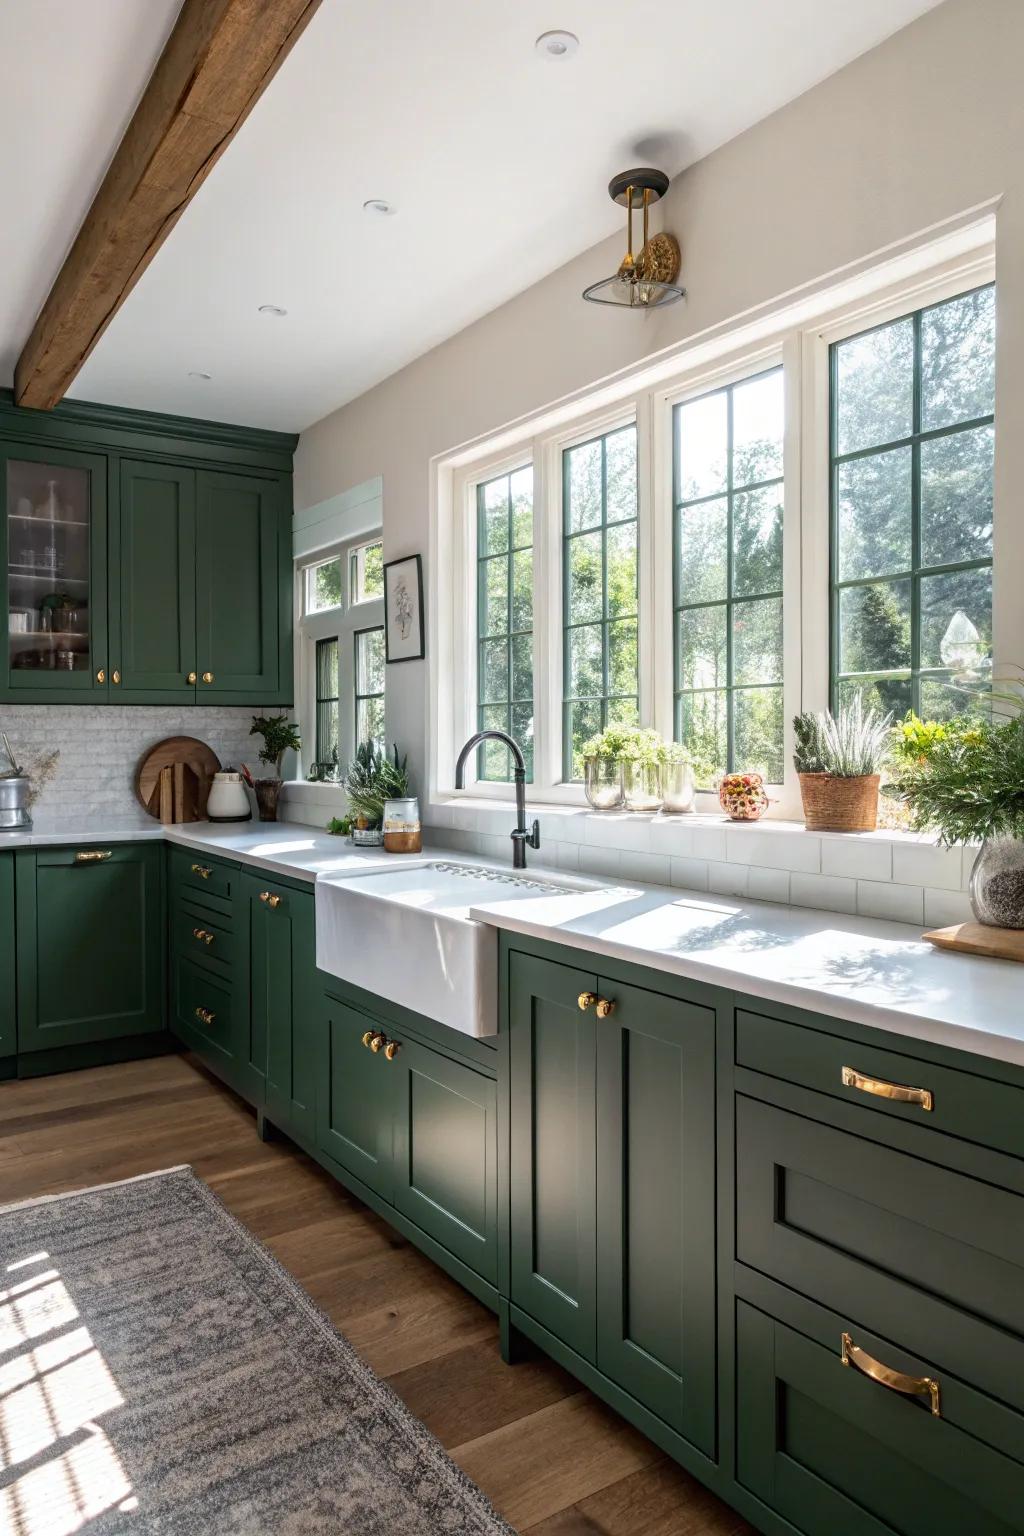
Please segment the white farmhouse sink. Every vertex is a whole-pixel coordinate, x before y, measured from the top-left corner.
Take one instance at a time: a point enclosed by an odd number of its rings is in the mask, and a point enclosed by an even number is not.
[[[317,966],[324,971],[467,1034],[480,1038],[497,1032],[497,931],[468,917],[470,909],[478,904],[540,902],[568,891],[599,889],[594,883],[570,879],[554,881],[525,872],[439,860],[425,860],[393,869],[376,868],[349,875],[320,877],[315,886]]]

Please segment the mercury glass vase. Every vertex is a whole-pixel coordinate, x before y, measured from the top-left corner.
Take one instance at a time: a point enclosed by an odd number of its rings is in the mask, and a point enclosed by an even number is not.
[[[975,916],[979,922],[991,926],[1012,929],[1024,929],[1024,841],[1006,837],[985,839],[975,861],[970,879],[969,894]]]
[[[611,810],[621,807],[623,799],[623,787],[622,764],[618,758],[604,757],[587,757],[584,764],[585,776],[585,791],[588,802],[596,810]]]

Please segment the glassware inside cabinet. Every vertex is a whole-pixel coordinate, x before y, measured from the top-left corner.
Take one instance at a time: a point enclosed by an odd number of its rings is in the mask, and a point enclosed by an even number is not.
[[[6,508],[7,518],[9,647],[11,666],[14,670],[84,672],[90,667],[90,474],[85,468],[12,459],[7,462]]]

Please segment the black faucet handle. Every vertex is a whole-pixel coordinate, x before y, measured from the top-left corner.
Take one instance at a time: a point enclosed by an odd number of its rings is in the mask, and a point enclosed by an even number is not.
[[[540,827],[539,820],[534,819],[528,839],[529,845],[534,849],[539,849],[540,845]]]

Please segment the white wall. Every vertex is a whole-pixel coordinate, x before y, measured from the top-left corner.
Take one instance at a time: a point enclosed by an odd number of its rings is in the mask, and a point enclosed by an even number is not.
[[[1024,346],[1024,0],[949,0],[911,26],[682,174],[666,197],[664,224],[681,239],[687,302],[647,318],[586,306],[579,297],[583,286],[615,269],[622,241],[604,242],[302,434],[296,458],[296,505],[307,508],[378,473],[383,476],[385,558],[427,551],[430,458],[686,339],[999,196],[997,222],[996,654],[1024,662],[1020,585],[1024,572]],[[427,662],[388,668],[387,730],[409,754],[421,789],[426,786]],[[671,65],[652,54],[651,68]]]

